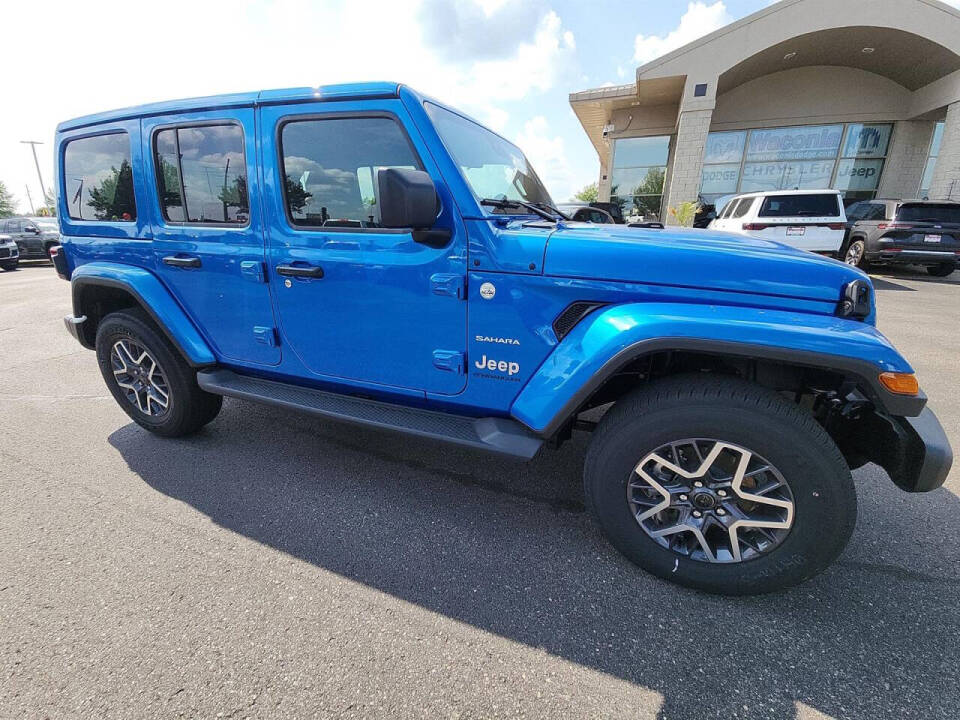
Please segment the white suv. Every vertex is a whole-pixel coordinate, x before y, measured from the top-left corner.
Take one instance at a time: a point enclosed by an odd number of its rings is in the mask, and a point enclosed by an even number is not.
[[[736,195],[727,202],[716,219],[711,222],[710,229],[740,233],[764,239],[774,240],[801,249],[821,253],[838,253],[844,239],[846,223],[846,215],[841,195],[833,190],[795,190],[791,191],[774,191]]]

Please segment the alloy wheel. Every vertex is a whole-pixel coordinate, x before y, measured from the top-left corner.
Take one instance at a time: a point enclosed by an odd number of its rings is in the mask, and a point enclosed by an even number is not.
[[[123,391],[129,401],[143,414],[153,417],[160,417],[169,410],[170,391],[163,371],[148,350],[134,341],[125,339],[115,342],[111,350],[110,359],[113,373],[118,385]]]
[[[751,560],[770,552],[786,538],[793,524],[795,503],[788,483],[772,464],[747,448],[714,439],[686,439],[667,444],[646,455],[636,466],[627,486],[627,500],[631,511],[640,527],[661,546],[685,558],[710,563],[736,563]]]
[[[865,247],[862,241],[854,241],[848,248],[845,258],[846,265],[859,266],[863,258],[865,251]]]

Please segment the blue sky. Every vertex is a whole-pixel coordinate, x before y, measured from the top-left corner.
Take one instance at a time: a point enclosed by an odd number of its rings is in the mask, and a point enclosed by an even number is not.
[[[40,140],[40,163],[46,185],[52,182],[51,143],[56,123],[69,117],[156,100],[254,89],[379,79],[403,81],[467,111],[522,145],[558,202],[598,176],[598,159],[567,102],[569,92],[631,81],[640,58],[650,58],[769,4],[769,0],[613,0],[606,2],[555,0],[328,0],[165,0],[160,14],[155,3],[138,0],[92,0],[71,4],[48,0],[12,4],[4,9],[5,54],[20,65],[5,77],[5,95],[17,111],[0,113],[0,176],[27,212],[26,185],[36,201],[41,192],[28,148],[20,140]],[[49,18],[37,34],[36,17]]]

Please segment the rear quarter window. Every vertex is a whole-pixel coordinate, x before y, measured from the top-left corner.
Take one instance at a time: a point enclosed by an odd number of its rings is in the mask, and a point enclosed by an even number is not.
[[[64,153],[64,190],[69,217],[76,220],[114,222],[131,222],[136,220],[137,214],[131,161],[130,140],[126,131],[67,141]]]
[[[840,203],[839,196],[834,194],[805,194],[801,195],[778,195],[765,198],[759,212],[759,217],[777,218],[782,217],[838,217],[840,213]]]

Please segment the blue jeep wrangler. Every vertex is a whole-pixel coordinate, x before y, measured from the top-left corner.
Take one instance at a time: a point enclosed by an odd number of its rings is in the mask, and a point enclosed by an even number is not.
[[[258,92],[156,104],[70,120],[58,127],[56,164],[62,241],[56,269],[72,283],[73,313],[64,322],[82,345],[95,351],[106,385],[132,420],[158,435],[182,437],[215,419],[225,395],[528,459],[577,430],[594,432],[584,469],[586,503],[610,541],[632,561],[662,578],[720,594],[760,593],[793,585],[821,571],[841,552],[855,525],[856,497],[850,470],[874,461],[906,492],[932,491],[944,482],[953,458],[948,442],[907,362],[875,328],[874,291],[868,278],[854,267],[770,242],[712,232],[641,229],[570,222],[560,213],[522,152],[508,141],[448,107],[397,84],[375,83]]]

